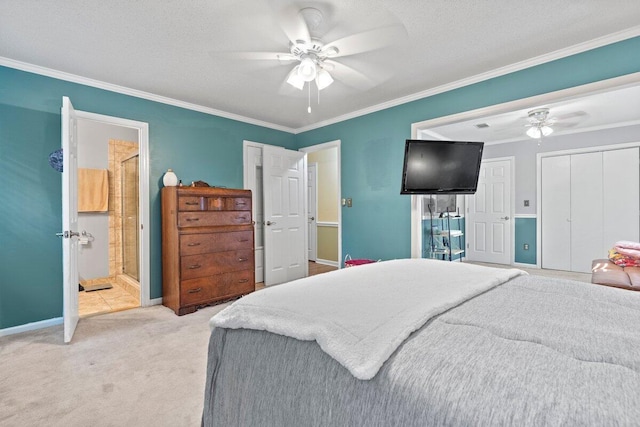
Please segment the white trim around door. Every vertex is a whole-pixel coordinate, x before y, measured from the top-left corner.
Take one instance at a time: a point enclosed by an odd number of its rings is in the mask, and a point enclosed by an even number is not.
[[[308,154],[314,152],[332,148],[337,148],[337,200],[336,200],[338,219],[337,223],[338,233],[338,268],[341,264],[342,256],[342,215],[341,192],[341,140],[336,140],[318,144],[299,149],[299,151],[304,152]],[[331,261],[323,260],[323,263],[328,263]]]

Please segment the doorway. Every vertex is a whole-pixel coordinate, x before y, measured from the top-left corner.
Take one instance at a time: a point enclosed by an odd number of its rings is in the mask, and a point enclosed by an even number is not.
[[[128,155],[121,153],[117,166],[135,173],[132,184],[128,190],[121,191],[116,200],[120,201],[123,195],[130,196],[134,189],[137,199],[132,199],[137,212],[136,229],[129,229],[128,234],[134,233],[138,239],[128,241],[137,244],[137,248],[129,246],[128,251],[137,252],[136,260],[137,280],[138,284],[136,306],[151,306],[149,276],[149,238],[146,228],[149,223],[149,165],[148,124],[121,118],[80,111],[75,111],[77,141],[77,148],[82,159],[79,167],[106,171],[108,177],[109,139],[116,141],[135,139],[135,148],[129,147]],[[95,227],[96,223],[107,224],[110,219],[106,210],[87,215],[87,222],[78,224],[78,253],[94,244],[100,247],[102,261],[100,268],[109,275],[109,251],[108,234],[111,233],[108,226]],[[71,298],[65,306],[64,315],[66,325],[67,319],[78,318],[79,310],[78,299]],[[114,132],[98,147],[91,146],[92,132],[110,128]],[[65,281],[65,294],[74,293],[79,294],[79,280]],[[117,181],[114,175],[110,177],[112,182],[121,184],[126,181],[131,181],[131,175],[124,182],[120,176]],[[118,220],[122,220],[123,214],[122,207],[123,203],[119,203]],[[65,341],[70,341],[73,332],[71,327],[69,333],[65,332]],[[76,217],[80,217],[73,203],[68,208],[76,210]],[[110,195],[111,203],[116,201],[115,193]],[[121,223],[119,229],[121,234],[123,228],[129,227]],[[100,242],[96,242],[96,236],[100,236]],[[88,258],[88,262],[93,262],[93,258]],[[111,148],[115,150],[113,143]]]
[[[255,220],[255,247],[256,283],[264,282],[265,230],[265,221],[263,193],[263,167],[262,150],[265,144],[249,141],[244,141],[243,153],[244,175],[244,188],[252,190],[253,194],[253,216]],[[301,152],[320,155],[323,150],[325,154],[333,150],[332,156],[334,157],[329,168],[324,167],[325,173],[329,173],[333,182],[332,191],[328,192],[329,203],[334,209],[336,220],[330,221],[322,221],[322,215],[316,216],[320,226],[330,230],[329,250],[336,254],[329,259],[322,250],[317,253],[316,264],[334,267],[339,267],[342,250],[342,237],[340,202],[340,140],[301,149]],[[327,187],[322,179],[317,179],[317,193],[322,193]],[[308,211],[308,199],[305,205]]]
[[[469,261],[473,261],[509,265],[513,264],[513,256],[514,212],[515,207],[513,203],[514,179],[514,157],[482,160],[477,191],[474,195],[469,195],[465,197],[467,203],[465,224],[467,240],[466,256]]]
[[[299,149],[307,154],[309,164],[316,164],[315,185],[317,196],[315,204],[316,215],[311,215],[309,219],[309,227],[315,234],[316,246],[310,249],[309,254],[315,249],[315,263],[323,265],[337,267],[341,266],[342,251],[341,190],[341,172],[340,139],[329,142],[315,145]]]

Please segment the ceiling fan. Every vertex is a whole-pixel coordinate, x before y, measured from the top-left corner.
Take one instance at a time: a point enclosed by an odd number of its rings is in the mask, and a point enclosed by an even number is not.
[[[525,126],[528,127],[526,133],[530,138],[539,139],[550,135],[554,130],[552,126],[556,123],[556,119],[549,117],[549,108],[538,108],[540,109],[535,109],[528,112],[528,118],[529,124]]]
[[[579,123],[575,121],[569,121],[569,119],[587,115],[587,113],[583,111],[576,111],[556,117],[550,117],[550,108],[538,108],[529,111],[527,119],[529,123],[525,126],[527,127],[526,134],[533,139],[540,139],[549,136],[554,132],[555,128],[562,127],[572,127]]]
[[[334,82],[334,78],[349,86],[362,90],[368,89],[378,84],[373,76],[377,70],[373,69],[363,72],[359,71],[335,59],[383,48],[398,42],[407,36],[405,27],[398,23],[357,33],[329,42],[322,41],[323,32],[328,26],[321,11],[313,6],[300,8],[292,4],[275,13],[277,21],[289,40],[289,52],[227,52],[228,56],[241,59],[256,60],[276,60],[283,64],[293,65],[285,79],[286,83],[301,91],[307,84],[309,91],[314,82],[318,92],[328,87]],[[212,53],[215,57],[220,53]],[[310,113],[310,102],[308,110]]]

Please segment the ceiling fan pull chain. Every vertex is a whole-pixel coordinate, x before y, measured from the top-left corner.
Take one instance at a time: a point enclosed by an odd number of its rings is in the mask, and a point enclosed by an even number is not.
[[[310,100],[310,93],[311,83],[309,83],[308,86],[308,113],[311,113]]]

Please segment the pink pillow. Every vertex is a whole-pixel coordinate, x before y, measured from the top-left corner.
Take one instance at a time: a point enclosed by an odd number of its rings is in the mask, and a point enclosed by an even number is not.
[[[640,244],[639,242],[627,241],[617,241],[614,246],[623,248],[630,249],[640,250]]]
[[[616,246],[615,249],[617,252],[627,257],[628,257],[636,259],[640,259],[640,250],[635,249],[631,249],[623,247]]]

